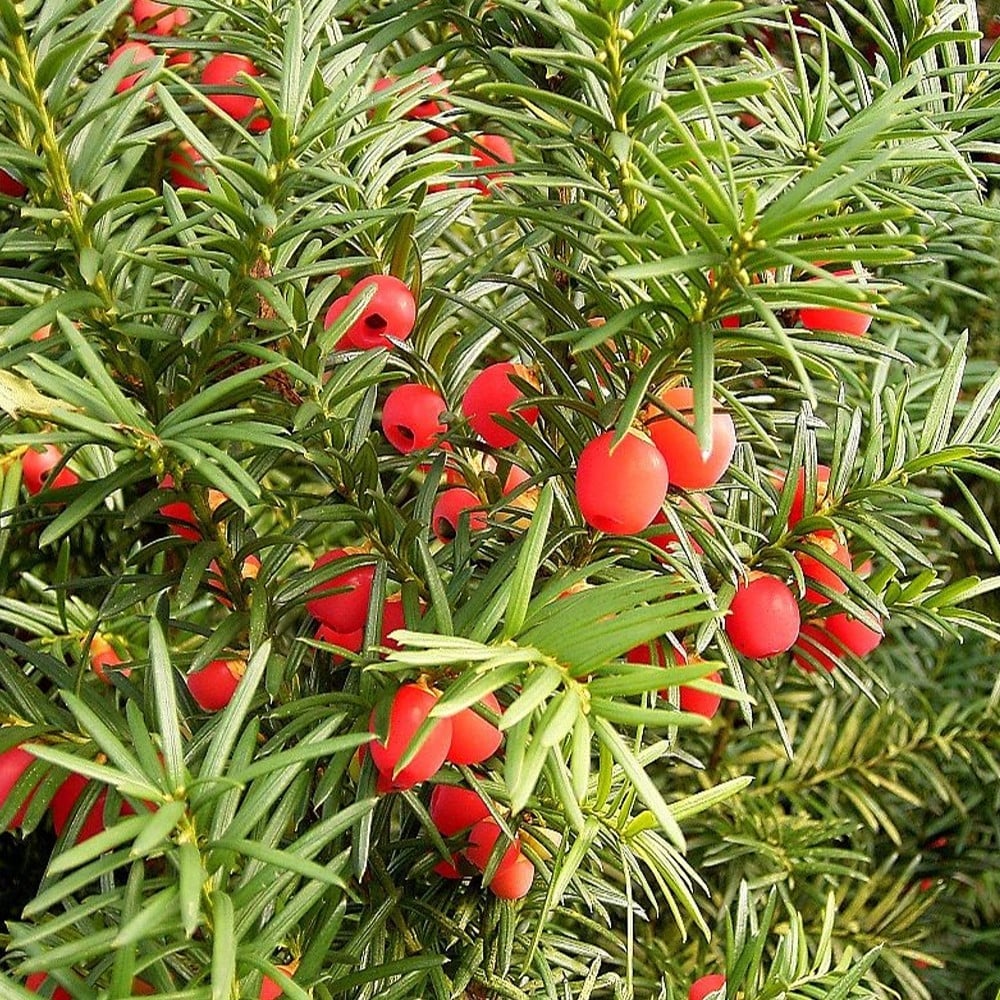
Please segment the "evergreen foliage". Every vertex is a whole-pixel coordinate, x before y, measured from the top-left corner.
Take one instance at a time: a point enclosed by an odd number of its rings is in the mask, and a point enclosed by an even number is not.
[[[872,0],[799,12],[726,0],[493,0],[360,3],[355,0],[194,1],[177,37],[138,31],[126,0],[0,0],[0,166],[25,184],[24,197],[0,196],[0,449],[0,752],[30,741],[36,760],[0,806],[0,829],[26,804],[23,828],[38,837],[68,773],[88,779],[33,899],[8,925],[0,997],[24,999],[32,972],[83,1000],[152,993],[201,1000],[243,997],[518,998],[681,997],[700,975],[725,973],[729,998],[991,997],[1000,987],[996,577],[1000,372],[968,350],[990,351],[986,324],[967,320],[999,215],[988,193],[998,135],[996,54],[983,53],[972,3]],[[513,902],[431,871],[453,854],[430,816],[427,783],[386,794],[366,745],[401,683],[423,677],[443,693],[399,764],[414,760],[435,722],[498,695],[504,747],[483,766],[449,766],[433,780],[478,789],[507,841],[516,836],[536,875],[527,898]],[[588,528],[575,498],[575,467],[587,442],[611,429],[619,442],[672,382],[693,387],[692,427],[705,450],[715,407],[732,413],[740,440],[726,477],[703,493],[671,489],[660,526],[617,536]],[[806,619],[844,612],[889,634],[871,657],[836,650],[834,670],[806,672],[786,654],[758,661],[737,653],[723,621],[748,569],[788,579]],[[343,340],[372,300],[365,291],[325,324],[330,304],[373,273],[402,278],[419,304],[414,332],[390,349],[355,350]],[[530,369],[516,383],[540,413],[500,419],[517,444],[486,446],[462,416],[461,399],[475,371],[512,358]],[[320,632],[305,606],[335,574],[313,560],[347,545],[336,572],[376,566],[359,650]],[[446,444],[400,454],[378,427],[388,391],[416,380],[446,400]],[[219,52],[245,56],[261,73],[239,83],[260,105],[241,122],[219,110],[199,68]],[[183,681],[219,659],[246,662],[225,709],[204,712]],[[488,521],[464,514],[446,542],[431,530],[436,497],[457,478],[473,490]],[[35,493],[24,473],[26,449],[55,444],[79,482]],[[869,336],[805,329],[800,311],[833,307],[875,316]],[[137,67],[107,56],[130,36],[156,51],[139,84],[118,87]],[[725,698],[714,722],[680,708],[679,691],[691,685]],[[106,638],[123,666],[96,676],[94,638]],[[515,163],[488,161],[490,134],[512,141]],[[822,531],[849,541],[851,567],[829,554]],[[804,556],[828,572],[809,602]],[[671,642],[685,644],[689,663],[656,664]],[[398,593],[405,629],[382,621]],[[166,503],[189,504],[190,523],[163,512]],[[801,470],[805,510],[789,523]],[[650,666],[624,659],[645,645]]]

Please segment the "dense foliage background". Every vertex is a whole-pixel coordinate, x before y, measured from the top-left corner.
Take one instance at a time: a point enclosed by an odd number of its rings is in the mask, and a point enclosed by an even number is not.
[[[0,835],[7,925],[0,996],[22,998],[32,972],[86,1000],[141,992],[218,1000],[276,989],[300,997],[682,997],[700,975],[725,973],[730,997],[995,997],[1000,991],[1000,760],[995,583],[1000,382],[996,333],[998,73],[973,4],[926,1],[785,8],[733,2],[301,2],[193,3],[177,38],[140,32],[125,0],[0,0],[0,166],[24,182],[24,195],[0,198],[0,442],[6,454],[0,497],[0,751],[33,740],[40,758],[0,808],[3,827],[34,790],[21,832]],[[505,745],[484,767],[450,767],[436,778],[480,788],[536,869],[531,893],[514,903],[431,871],[449,852],[428,816],[428,787],[379,795],[372,763],[357,764],[373,707],[425,672],[453,710],[495,690],[504,708]],[[663,509],[675,546],[591,531],[578,512],[573,473],[584,444],[604,429],[627,430],[662,384],[681,377],[695,388],[695,429],[706,435],[713,397],[735,417],[740,446],[705,510],[674,488]],[[811,531],[843,531],[857,569],[835,568],[834,607],[887,628],[873,655],[807,674],[786,655],[758,661],[737,654],[720,623],[747,566],[782,574],[801,596]],[[333,649],[305,609],[321,552],[361,542],[377,566],[361,652]],[[509,449],[485,446],[463,419],[459,401],[475,370],[509,357],[531,366],[540,416]],[[339,350],[351,313],[325,328],[327,307],[362,277],[380,272],[404,278],[420,304],[415,332],[393,350]],[[391,387],[415,379],[438,389],[449,405],[447,450],[402,455],[384,440],[378,415]],[[249,57],[267,131],[214,110],[199,69],[220,51]],[[435,498],[448,476],[464,479],[489,511],[488,525],[440,543],[429,528]],[[232,702],[218,714],[201,710],[184,680],[221,656],[248,661]],[[80,481],[57,494],[28,491],[21,470],[26,448],[55,443]],[[833,304],[875,311],[869,336],[817,333],[797,322],[801,308]],[[677,688],[721,666],[726,700],[710,724],[678,709]],[[671,669],[622,663],[627,651],[671,634],[707,662]],[[158,53],[141,85],[115,91],[130,68],[107,55],[136,36]],[[56,840],[48,813],[69,772],[92,779]],[[814,486],[817,465],[830,465],[830,490],[789,529],[795,476]],[[483,133],[509,138],[517,160],[497,179],[476,155]],[[382,598],[399,593],[409,632],[387,653]],[[106,638],[123,664],[105,685],[91,668],[94,636]],[[182,141],[201,158],[200,189],[174,173]],[[186,538],[161,510],[168,500],[190,503],[196,524]],[[102,791],[104,832],[72,846]],[[530,478],[510,495],[502,489],[513,464]],[[851,282],[808,280],[857,266]],[[413,113],[426,100],[438,101],[432,124]],[[428,142],[429,123],[454,138]]]

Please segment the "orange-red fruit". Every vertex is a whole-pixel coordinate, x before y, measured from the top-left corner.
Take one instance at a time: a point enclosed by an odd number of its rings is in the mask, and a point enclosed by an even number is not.
[[[108,61],[109,67],[124,57],[127,63],[137,67],[155,60],[156,56],[153,50],[147,44],[137,41],[128,41],[114,50],[110,55]],[[145,73],[144,69],[124,77],[116,84],[116,93],[122,93],[132,88]]]
[[[472,154],[474,166],[481,168],[493,167],[502,164],[513,164],[515,160],[514,152],[508,140],[502,136],[491,134],[480,134],[473,137]],[[491,187],[501,187],[502,179],[511,176],[509,171],[488,171],[483,175],[477,176],[471,184],[483,194],[488,194]]]
[[[523,898],[529,892],[534,879],[535,871],[534,867],[530,860],[520,854],[513,862],[508,865],[500,867],[489,884],[489,890],[500,899],[511,900]]]
[[[460,786],[439,784],[434,787],[430,798],[429,813],[435,826],[444,838],[449,838],[469,828],[490,815],[487,805],[476,792]]]
[[[684,711],[701,715],[706,718],[710,719],[714,717],[718,711],[722,701],[721,696],[689,686],[680,686],[680,708]],[[721,675],[718,671],[713,671],[703,679],[713,683],[722,684]]]
[[[851,617],[845,613],[839,613],[826,618],[826,629],[841,645],[859,657],[864,657],[873,651],[880,643],[883,637],[881,633],[870,628],[860,621]]]
[[[792,662],[807,673],[814,673],[817,665],[827,672],[832,672],[837,666],[832,654],[842,657],[843,651],[827,631],[825,622],[821,619],[803,623],[802,627],[793,651]]]
[[[177,188],[187,188],[207,192],[208,188],[204,181],[203,169],[198,165],[204,163],[204,159],[198,151],[187,141],[183,141],[168,156],[170,183]]]
[[[406,339],[412,331],[416,318],[416,303],[411,290],[404,282],[393,275],[370,275],[357,283],[346,297],[346,301],[336,309],[339,299],[329,308],[324,325],[329,327],[344,309],[367,289],[373,287],[377,290],[360,315],[347,330],[344,337],[351,345],[363,350],[379,347],[392,348],[392,342]]]
[[[91,668],[100,680],[106,684],[112,684],[111,679],[104,668],[116,667],[123,662],[114,647],[102,635],[95,635],[89,646]],[[131,669],[127,667],[119,671],[113,671],[125,677],[130,675]]]
[[[789,528],[793,527],[804,517],[805,507],[805,470],[800,468],[797,479],[788,521]],[[829,487],[830,469],[827,465],[817,465],[815,478],[816,488],[816,495],[813,505],[813,511],[824,504]]]
[[[463,710],[452,716],[453,735],[447,758],[453,764],[475,764],[486,760],[496,752],[504,738],[497,727],[478,714],[471,707]],[[480,703],[497,716],[503,713],[496,695],[491,692],[482,698]]]
[[[76,485],[80,479],[69,467],[64,467],[52,481],[48,481],[51,472],[63,458],[63,453],[57,446],[49,444],[44,446],[42,452],[30,447],[21,457],[22,479],[29,494],[35,496],[45,487],[52,489],[59,489]]]
[[[517,434],[495,422],[496,415],[510,420],[512,407],[524,398],[524,394],[511,380],[512,375],[524,380],[533,381],[526,366],[508,362],[503,362],[488,366],[473,378],[462,399],[462,410],[473,430],[489,444],[499,448],[510,447],[518,441]],[[538,416],[538,408],[526,407],[516,411],[528,424],[534,424]]]
[[[435,774],[444,762],[451,742],[452,730],[451,720],[446,718],[435,722],[415,756],[399,773],[393,776],[394,771],[416,732],[427,717],[437,700],[437,696],[419,685],[411,683],[398,688],[390,708],[387,737],[384,743],[374,739],[368,746],[375,766],[382,776],[390,780],[394,789],[407,789]],[[376,714],[373,710],[369,724],[369,732],[376,733]]]
[[[0,805],[6,802],[16,784],[26,770],[36,759],[29,751],[20,746],[16,746],[0,753]],[[13,830],[22,825],[27,809],[34,794],[34,789],[28,796],[11,819],[6,829]]]
[[[184,7],[176,7],[169,4],[158,3],[154,0],[134,0],[132,7],[132,16],[137,28],[143,32],[160,36],[169,35],[173,30],[186,24],[190,18],[190,11]]]
[[[30,992],[40,994],[44,993],[44,984],[48,976],[42,972],[37,972],[28,976],[25,982],[26,989]],[[51,996],[51,1000],[71,1000],[71,995],[63,986],[56,985],[52,991]]]
[[[222,710],[229,704],[246,667],[245,661],[237,659],[215,659],[200,670],[188,675],[186,681],[190,692],[197,703],[205,711],[213,712]]]
[[[438,437],[448,431],[446,426],[441,420],[441,415],[447,411],[447,406],[443,398],[429,387],[414,383],[408,383],[396,387],[389,394],[383,407],[381,422],[383,433],[396,450],[404,454],[429,447],[435,443]]]
[[[191,506],[183,501],[173,501],[159,507],[159,513],[168,520],[171,531],[175,534],[190,541],[199,541],[201,537],[196,516]],[[167,474],[160,483],[162,489],[171,490],[175,487],[172,477]]]
[[[252,61],[244,56],[226,53],[222,53],[210,59],[202,71],[201,82],[204,86],[221,87],[229,85],[230,93],[213,93],[206,95],[208,100],[213,103],[222,111],[237,119],[247,118],[259,105],[259,99],[240,91],[245,89],[235,80],[241,73],[251,76],[258,76],[261,72]]]
[[[688,1000],[701,1000],[724,987],[726,983],[725,976],[717,974],[701,977],[691,986],[688,996]]]
[[[804,327],[815,332],[831,332],[854,336],[862,336],[868,331],[873,317],[869,314],[833,307],[825,307],[813,306],[800,309],[799,317]],[[835,278],[849,278],[856,275],[852,268],[833,272]],[[810,281],[816,281],[821,279],[814,278]]]
[[[797,552],[795,557],[799,563],[807,580],[824,586],[833,593],[846,593],[847,585],[841,577],[817,558],[805,552]],[[805,540],[820,548],[831,556],[841,565],[850,570],[852,565],[850,551],[839,540],[824,533],[814,533],[805,536]],[[828,604],[830,599],[814,588],[806,586],[805,599],[818,606]]]
[[[682,423],[653,406],[646,410],[646,429],[654,444],[666,461],[671,483],[676,486],[691,490],[705,489],[715,485],[725,473],[731,463],[737,443],[734,421],[728,413],[721,411],[713,400],[713,415],[711,421],[711,445],[707,456],[702,454],[695,433],[688,424],[693,424],[694,412],[694,394],[692,388],[676,387],[660,393],[662,403],[680,413],[687,423]]]
[[[800,612],[793,593],[785,582],[768,573],[751,574],[749,582],[740,584],[730,605],[729,612],[725,619],[725,630],[735,649],[743,655],[753,659],[760,659],[776,655],[788,650],[794,645],[800,630]]]
[[[51,801],[50,806],[54,829],[57,835],[61,835],[72,815],[75,805],[88,784],[87,779],[78,774],[71,774],[56,791]],[[101,791],[86,817],[75,842],[81,843],[105,830],[104,819],[104,812],[107,795],[107,789]],[[123,803],[123,812],[128,804]]]
[[[612,451],[614,431],[607,431],[590,441],[581,452],[576,475],[576,494],[583,519],[594,528],[615,535],[634,534],[649,526],[664,502],[669,480],[667,464],[658,450],[648,439],[629,431]]]
[[[5,170],[0,169],[0,194],[12,198],[22,198],[27,192],[27,187],[21,183],[19,179]]]
[[[399,643],[390,636],[394,632],[407,627],[401,594],[396,594],[387,598],[383,605],[380,638],[380,645],[396,651],[401,648]],[[418,604],[422,616],[426,607],[425,603],[421,599]]]
[[[375,568],[372,563],[348,570],[313,588],[312,593],[321,595],[307,602],[306,607],[312,616],[339,633],[352,633],[363,628],[368,615]],[[349,554],[344,549],[334,549],[318,557],[313,565],[314,571],[332,562],[348,558]],[[341,592],[326,595],[326,591],[339,590]]]
[[[432,511],[431,522],[432,529],[440,542],[452,541],[458,533],[459,524],[463,515],[467,516],[470,532],[480,531],[486,528],[487,522],[485,511],[474,509],[482,507],[482,502],[476,494],[466,488],[456,487],[444,491],[437,499]]]
[[[321,623],[318,627],[315,636],[317,640],[335,645],[355,653],[359,653],[363,645],[364,630],[361,628],[349,633],[340,633],[329,626]],[[335,662],[343,658],[334,654]]]
[[[491,818],[483,818],[474,824],[469,835],[469,843],[464,852],[469,861],[481,872],[486,870],[495,846],[502,833],[500,826]],[[505,850],[497,868],[497,872],[514,863],[521,854],[519,837],[515,839]]]

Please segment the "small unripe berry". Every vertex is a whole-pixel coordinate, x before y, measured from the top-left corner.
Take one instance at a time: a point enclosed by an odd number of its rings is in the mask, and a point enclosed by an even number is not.
[[[188,675],[186,680],[190,693],[199,706],[205,711],[214,712],[224,709],[230,702],[246,667],[245,661],[238,659],[215,659],[200,670]]]
[[[215,87],[228,87],[229,93],[210,93],[205,96],[222,111],[236,119],[245,119],[259,107],[260,103],[257,97],[246,94],[244,86],[236,80],[240,73],[256,77],[262,72],[245,56],[227,53],[220,53],[208,61],[201,74],[201,82],[204,86]]]
[[[608,430],[589,442],[581,452],[576,475],[576,493],[583,519],[594,528],[615,535],[633,534],[649,526],[662,505],[668,488],[668,467],[659,451],[646,437],[628,431],[615,448],[611,450],[614,432]]]
[[[806,580],[823,585],[835,593],[845,593],[848,588],[844,580],[835,572],[815,557],[805,552],[797,552],[795,556],[801,567]],[[804,540],[820,548],[831,556],[841,565],[850,570],[852,566],[850,552],[839,540],[829,534],[816,532],[806,536]],[[814,588],[807,586],[805,592],[805,599],[818,606],[828,604],[830,599]]]
[[[831,332],[860,337],[868,331],[872,321],[872,315],[843,308],[821,306],[804,307],[799,310],[799,318],[805,328],[815,332]],[[855,277],[855,272],[851,269],[833,271],[833,276],[837,278],[848,278]],[[810,281],[819,281],[817,277]]]
[[[408,383],[396,387],[389,394],[383,407],[381,423],[385,436],[398,451],[404,454],[429,447],[435,443],[438,437],[448,431],[446,426],[441,420],[441,415],[447,411],[447,405],[441,396],[429,387],[414,383]]]
[[[666,460],[671,484],[689,490],[700,490],[714,486],[722,477],[731,463],[737,443],[735,426],[732,417],[713,401],[713,414],[711,420],[711,444],[707,455],[702,454],[693,428],[694,412],[694,391],[686,387],[675,387],[660,393],[660,399],[664,405],[677,411],[687,423],[682,423],[655,406],[648,407],[645,414],[646,428],[654,444]]]
[[[90,644],[89,651],[90,665],[97,677],[104,683],[110,685],[112,681],[105,668],[118,667],[123,661],[109,641],[99,634],[94,636]],[[131,669],[127,667],[113,671],[127,678],[131,673]]]
[[[800,628],[800,612],[793,593],[784,581],[765,573],[752,573],[749,582],[740,584],[732,601],[723,627],[737,652],[752,659],[762,659],[789,650],[796,641]]]
[[[462,399],[462,410],[473,430],[489,444],[499,448],[510,447],[518,442],[518,435],[494,421],[496,415],[510,420],[512,407],[524,397],[524,393],[511,381],[511,375],[526,381],[533,381],[528,369],[523,365],[507,362],[492,364],[477,374],[469,385]],[[520,417],[530,424],[534,424],[538,416],[538,408],[526,407],[516,410]]]
[[[468,517],[469,532],[481,531],[487,527],[486,514],[480,509],[483,505],[479,497],[469,489],[456,487],[444,491],[437,499],[432,512],[431,523],[432,529],[440,542],[448,542],[454,539],[458,532],[460,522],[463,516]]]
[[[691,986],[688,996],[688,1000],[703,1000],[711,994],[716,992],[724,988],[726,983],[725,976],[717,974],[701,977]]]
[[[478,714],[470,706],[451,717],[453,730],[452,741],[446,758],[454,764],[465,765],[481,763],[496,752],[503,740],[502,732],[494,725]],[[490,692],[481,699],[481,704],[498,716],[503,713],[496,695]]]
[[[372,563],[348,570],[313,588],[312,593],[322,595],[307,601],[306,608],[313,617],[340,633],[351,633],[363,628],[368,615],[375,569]],[[349,553],[342,549],[334,549],[318,557],[313,565],[313,570],[349,557]],[[340,592],[326,595],[325,591],[340,590]]]
[[[389,714],[386,742],[375,740],[367,745],[376,769],[397,789],[407,789],[435,774],[444,762],[451,742],[452,732],[451,719],[444,718],[434,723],[422,745],[410,762],[394,777],[393,772],[420,727],[437,701],[437,695],[414,683],[409,683],[399,688],[393,699]],[[376,712],[372,711],[369,723],[369,732],[376,733]]]
[[[49,481],[50,474],[63,458],[63,453],[57,446],[45,445],[41,451],[29,447],[20,458],[22,480],[29,494],[33,496],[38,494],[43,488],[60,489],[76,485],[80,479],[69,467],[64,467],[54,479]]]

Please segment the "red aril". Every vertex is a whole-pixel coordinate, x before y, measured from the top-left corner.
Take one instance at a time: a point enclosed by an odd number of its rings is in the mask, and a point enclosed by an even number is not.
[[[844,613],[838,613],[827,618],[825,625],[830,635],[840,643],[842,647],[862,658],[872,652],[882,642],[883,634],[869,627],[859,620]]]
[[[787,526],[792,529],[805,515],[805,485],[806,475],[804,469],[799,469]],[[816,488],[816,493],[812,507],[813,514],[825,504],[829,487],[830,469],[827,465],[817,465],[815,478]],[[782,483],[778,482],[779,489]]]
[[[404,608],[400,594],[396,594],[387,598],[383,605],[380,638],[380,645],[396,651],[401,648],[399,643],[391,637],[393,632],[407,628]],[[419,611],[422,616],[426,607],[424,600],[418,600]]]
[[[466,857],[480,872],[484,872],[487,868],[497,842],[502,836],[501,828],[493,818],[483,818],[474,824],[469,835],[469,843],[464,852]],[[515,840],[506,848],[497,868],[497,872],[513,863],[521,854],[519,838],[515,836]]]
[[[313,598],[305,606],[313,617],[340,633],[352,633],[363,628],[368,615],[375,569],[372,563],[347,570],[312,588],[311,593],[321,595]],[[318,557],[312,567],[314,571],[329,564],[349,558],[351,553],[343,549],[334,549]],[[325,594],[336,589],[339,593]]]
[[[821,619],[803,623],[792,654],[792,662],[807,673],[814,673],[817,666],[828,672],[832,672],[837,665],[832,655],[843,657],[843,652],[827,630],[825,622]]]
[[[492,134],[481,134],[473,136],[471,150],[474,167],[485,168],[515,163],[515,156],[510,143],[505,137]],[[511,176],[510,171],[488,171],[472,180],[472,186],[487,196],[492,188],[501,186],[503,178]]]
[[[714,486],[726,472],[733,458],[737,441],[734,420],[713,401],[713,413],[711,421],[711,444],[707,455],[702,454],[693,428],[694,408],[694,394],[692,388],[676,387],[661,392],[659,398],[664,405],[677,411],[686,422],[681,422],[654,406],[647,407],[644,418],[647,430],[654,444],[666,461],[671,484],[689,490],[699,490]]]
[[[37,758],[22,746],[16,746],[0,753],[0,804],[5,803],[22,775]],[[13,830],[20,827],[23,822],[27,810],[34,793],[34,788],[11,819],[6,828],[8,830]]]
[[[204,180],[204,169],[199,165],[204,163],[204,159],[201,155],[190,143],[184,140],[169,155],[167,159],[169,167],[169,178],[172,185],[177,188],[188,188],[201,191],[207,191],[208,187]]]
[[[840,594],[847,592],[847,585],[840,576],[817,558],[805,552],[797,552],[795,556],[801,567],[806,580],[824,586],[832,592]],[[804,540],[816,546],[832,557],[842,566],[850,571],[852,565],[850,551],[839,540],[826,533],[816,533],[805,536]],[[805,599],[818,606],[828,604],[830,599],[815,588],[807,586],[805,592]]]
[[[19,199],[24,197],[27,192],[27,187],[15,176],[5,170],[0,169],[0,194],[12,198]]]
[[[158,508],[159,512],[169,523],[169,527],[174,534],[191,541],[200,541],[202,536],[198,526],[197,518],[192,508],[187,502],[176,500],[163,505]],[[174,482],[171,476],[167,474],[160,483],[161,488],[167,490],[174,490]]]
[[[444,838],[449,838],[469,828],[490,815],[487,805],[477,793],[462,786],[439,784],[434,787],[431,795],[429,807],[429,814],[435,826]]]
[[[485,512],[481,510],[483,503],[476,494],[466,488],[456,487],[444,491],[437,499],[432,511],[431,522],[432,530],[440,542],[448,542],[454,539],[458,532],[460,521],[467,517],[470,533],[480,531],[487,527],[487,520]]]
[[[681,685],[679,691],[680,708],[684,711],[701,715],[708,719],[713,718],[719,710],[722,700],[721,696],[686,685]],[[703,679],[717,684],[722,684],[721,674],[717,671],[713,671]]]
[[[399,773],[394,775],[397,764],[436,702],[438,695],[415,683],[409,683],[399,688],[394,697],[390,708],[386,741],[373,740],[368,746],[375,768],[398,789],[407,789],[435,774],[444,762],[451,742],[452,728],[450,719],[441,719],[433,724],[419,750]],[[369,723],[369,731],[376,734],[376,712],[372,711]]]
[[[481,763],[496,752],[503,740],[502,732],[493,724],[478,714],[470,706],[451,717],[453,730],[452,741],[446,758],[454,764],[465,765]],[[497,716],[503,713],[496,695],[491,692],[484,696],[480,703]]]
[[[660,453],[648,438],[629,430],[613,450],[614,431],[604,432],[586,445],[580,455],[576,476],[576,493],[582,516],[587,523],[598,530],[617,535],[634,534],[649,526],[664,502],[669,481],[667,465]]]
[[[381,426],[386,437],[396,450],[404,454],[432,446],[440,436],[448,431],[441,418],[448,408],[443,398],[429,387],[414,383],[408,383],[396,387],[389,394],[383,407]]]
[[[831,332],[854,336],[862,336],[868,331],[873,318],[871,314],[835,307],[812,306],[799,309],[799,317],[803,326],[813,332]],[[849,269],[832,272],[834,277],[843,279],[856,277],[855,271]],[[810,281],[823,280],[813,277]]]
[[[701,977],[691,986],[688,996],[688,1000],[703,1000],[711,994],[716,992],[724,988],[726,983],[725,976],[717,974]]]
[[[50,806],[54,829],[57,835],[61,835],[70,820],[77,802],[88,784],[88,780],[80,774],[71,774],[56,791],[51,801]],[[75,843],[81,843],[105,830],[104,819],[104,811],[108,791],[104,789],[100,793],[85,818]]]
[[[230,609],[234,606],[227,590],[227,586],[217,560],[212,560],[208,569],[208,583],[211,588],[219,593],[219,600],[222,605]],[[240,569],[241,579],[245,581],[256,579],[261,568],[261,561],[255,554],[250,554],[244,560]]]
[[[674,546],[678,546],[680,542],[679,536],[674,532],[664,511],[660,508],[653,520],[652,525],[666,525],[668,530],[663,533],[651,534],[647,537],[648,541],[665,551]],[[711,501],[705,493],[694,493],[689,497],[680,497],[676,502],[676,507],[689,511],[697,512],[699,508],[705,512],[712,512]],[[693,551],[698,554],[703,554],[703,549],[696,539],[689,536]],[[711,531],[711,523],[705,519],[699,519],[700,524],[707,530]]]
[[[184,7],[176,7],[170,4],[159,3],[154,0],[133,0],[132,9],[132,16],[137,28],[140,32],[162,36],[168,36],[176,27],[181,27],[189,21],[190,11]]]
[[[259,1000],[274,1000],[283,995],[283,988],[276,980],[266,975],[262,979],[259,995]],[[292,978],[300,965],[298,958],[287,964],[276,966],[276,968],[290,978]]]
[[[349,633],[338,632],[326,625],[321,623],[318,627],[315,636],[317,640],[338,646],[351,652],[360,653],[363,646],[364,634],[363,628]],[[338,654],[333,654],[334,661],[339,662],[344,659]]]
[[[757,572],[750,574],[749,582],[739,584],[724,623],[725,630],[736,651],[752,659],[761,659],[779,654],[791,648],[797,639],[800,628],[800,612],[795,598],[787,583],[769,574]]]
[[[201,74],[201,83],[207,87],[226,87],[228,91],[206,94],[207,99],[222,111],[236,119],[245,119],[259,107],[260,103],[257,97],[246,93],[246,88],[236,80],[239,75],[258,76],[262,72],[245,56],[227,53],[220,53],[208,61]]]
[[[110,55],[108,61],[110,67],[122,58],[129,66],[138,67],[153,61],[156,57],[155,53],[147,44],[137,41],[128,41],[114,50]],[[116,93],[122,93],[132,88],[145,74],[146,70],[139,70],[138,72],[127,75],[120,80],[116,86]]]
[[[245,660],[238,659],[216,659],[197,671],[186,676],[186,682],[192,697],[204,711],[215,712],[224,709],[229,703],[246,668]]]
[[[123,661],[109,641],[104,636],[97,634],[91,641],[89,649],[90,666],[99,679],[106,684],[112,684],[111,679],[105,669],[119,666]],[[113,671],[127,678],[131,673],[131,669],[127,667]]]
[[[510,419],[512,415],[511,409],[524,397],[524,393],[511,380],[511,375],[528,382],[534,381],[529,370],[523,365],[507,362],[492,364],[477,374],[470,383],[462,399],[462,410],[472,428],[486,443],[498,448],[512,447],[519,440],[516,434],[496,422],[495,416]],[[520,417],[530,424],[534,424],[538,416],[538,408],[526,407],[516,410]]]
[[[76,485],[79,481],[79,477],[67,467],[63,468],[55,478],[49,481],[50,473],[63,460],[63,453],[57,446],[45,445],[41,451],[29,447],[20,458],[22,479],[29,494],[35,496],[44,488],[59,489]]]
[[[359,297],[367,288],[375,287],[375,292],[361,314],[347,330],[345,336],[352,345],[363,350],[379,347],[392,348],[392,342],[406,339],[412,331],[416,318],[416,303],[409,286],[394,275],[371,275],[357,283],[348,295],[342,309]],[[326,326],[331,325],[328,311]]]
[[[25,982],[25,988],[30,992],[42,995],[48,995],[47,990],[44,985],[48,977],[44,972],[37,972],[28,976]],[[55,985],[51,992],[51,1000],[72,1000],[71,995],[66,989],[59,985]]]
[[[530,860],[522,855],[518,855],[514,861],[507,865],[501,865],[490,882],[488,887],[494,895],[505,900],[513,900],[523,898],[529,892],[533,882],[535,873],[534,867]]]

